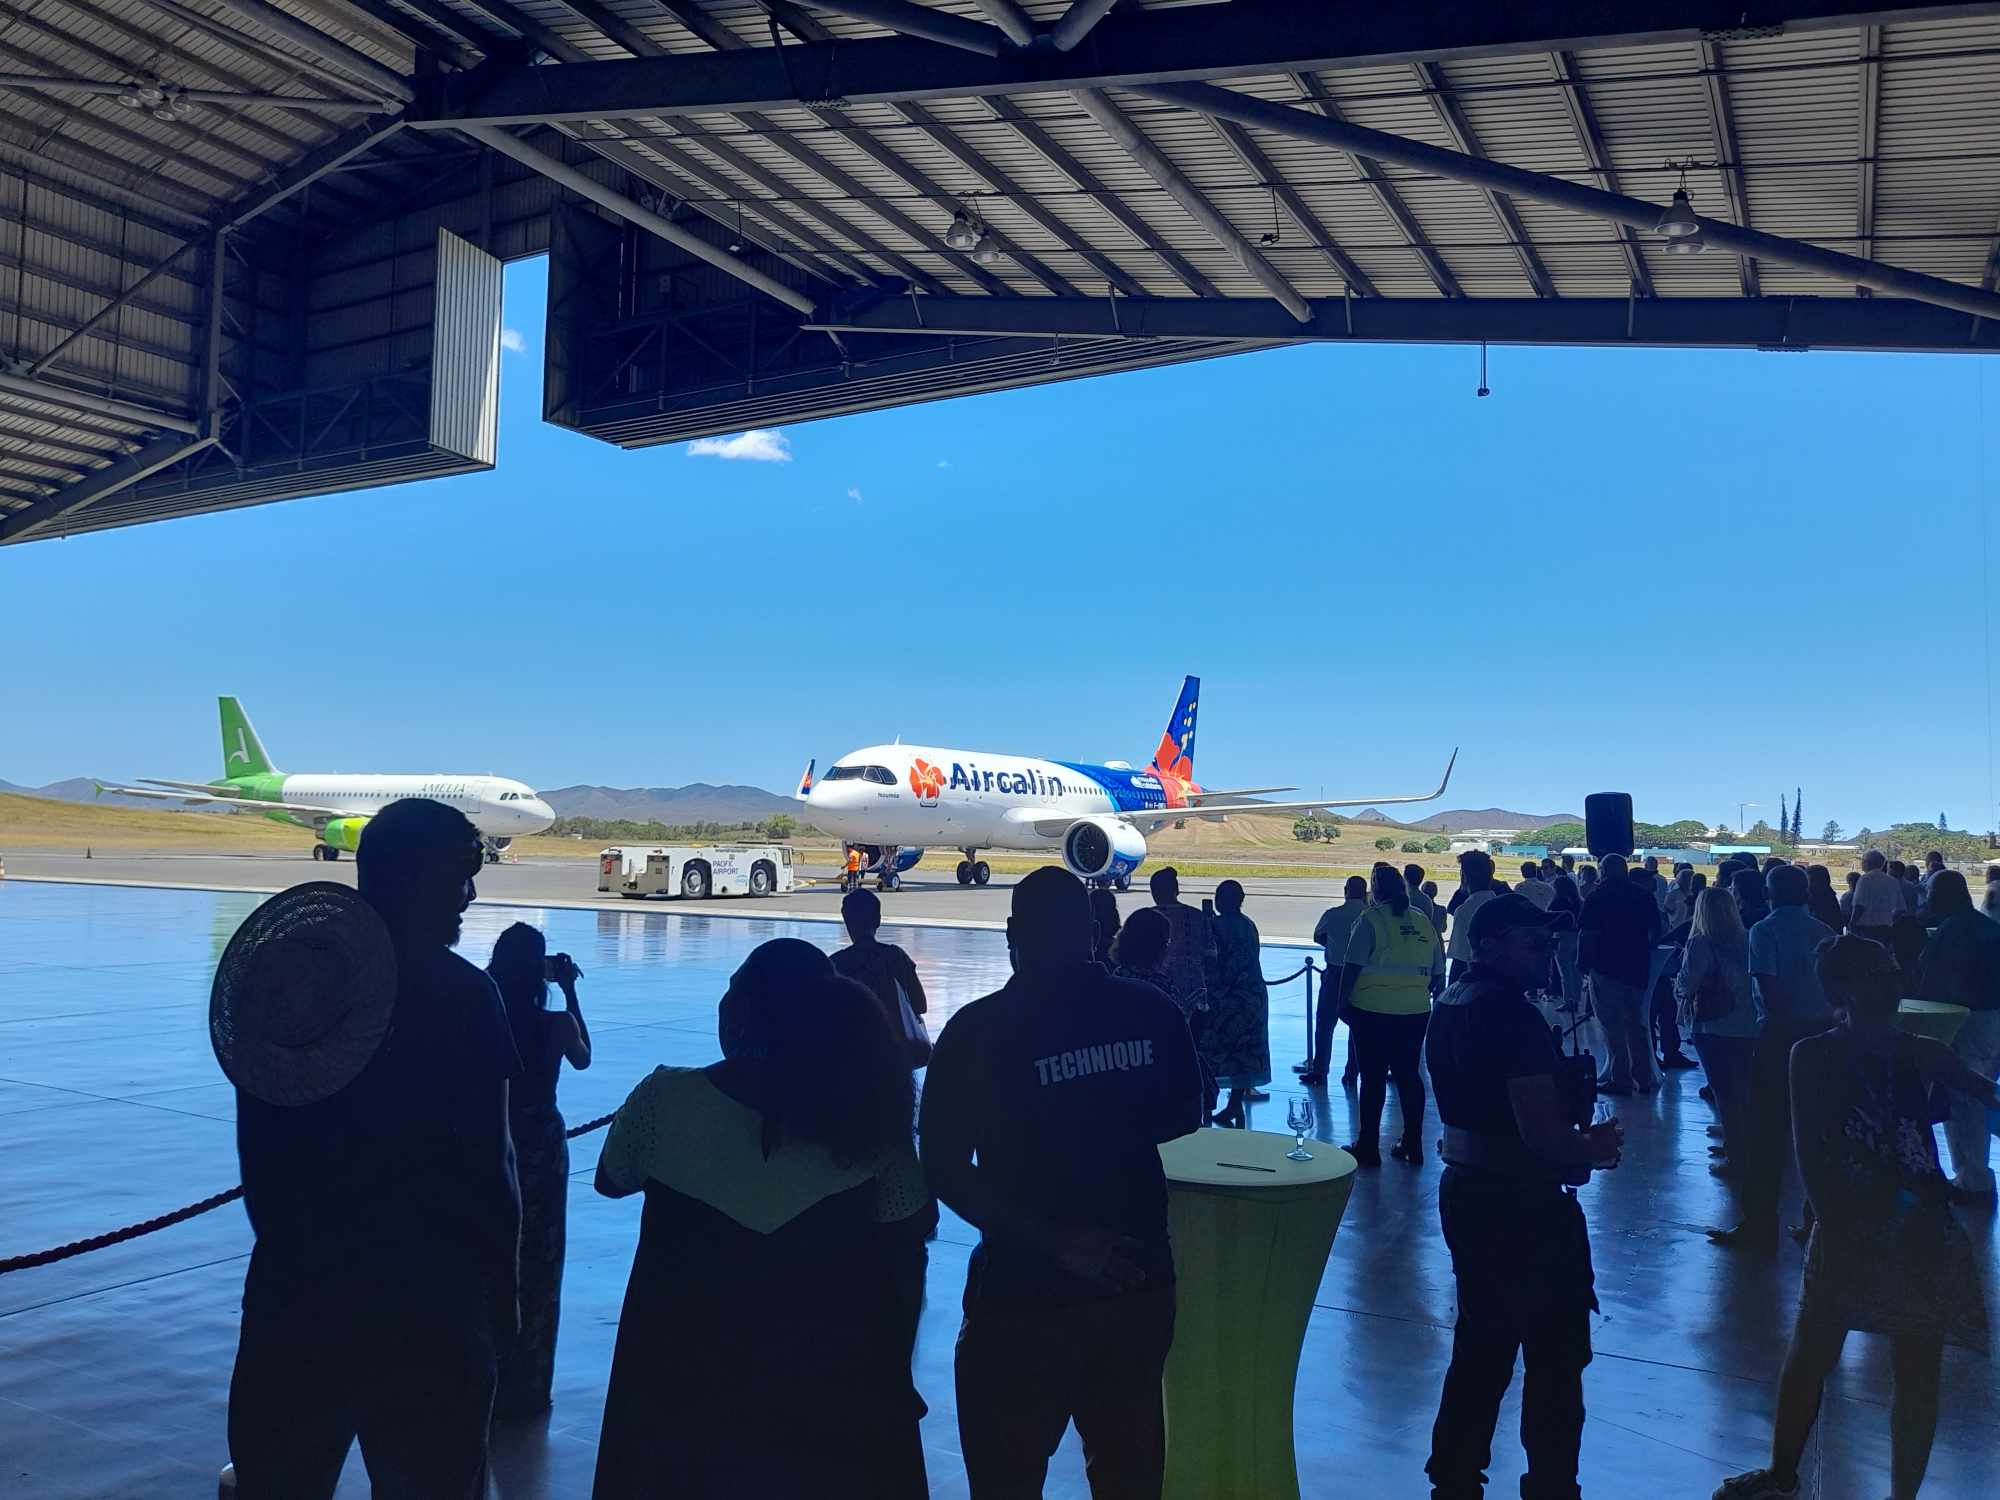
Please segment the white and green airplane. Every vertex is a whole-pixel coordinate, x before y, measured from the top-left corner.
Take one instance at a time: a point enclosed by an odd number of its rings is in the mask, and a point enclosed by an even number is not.
[[[368,819],[394,800],[415,797],[437,800],[462,810],[481,834],[490,863],[517,837],[541,832],[552,825],[555,815],[547,803],[522,782],[490,775],[286,774],[275,768],[237,698],[218,698],[224,755],[223,777],[203,784],[141,777],[139,786],[98,786],[97,791],[257,814],[314,831],[313,859],[337,860],[342,850],[355,850]]]

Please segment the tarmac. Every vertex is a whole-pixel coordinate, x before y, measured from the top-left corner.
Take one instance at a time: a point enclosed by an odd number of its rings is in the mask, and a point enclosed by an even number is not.
[[[17,852],[6,855],[7,878],[174,889],[274,892],[314,879],[354,882],[352,858],[326,864],[311,860],[303,846],[298,854],[201,854],[117,852],[98,854]],[[838,871],[833,867],[804,867],[793,892],[769,898],[719,897],[697,902],[678,898],[632,899],[596,893],[597,865],[595,859],[540,859],[486,866],[477,883],[482,903],[582,909],[651,907],[712,916],[838,922]],[[934,872],[926,864],[903,876],[901,890],[884,893],[885,920],[901,924],[1003,928],[1014,876],[996,874],[988,887],[959,887],[949,862]],[[1340,900],[1342,879],[1245,879],[1246,910],[1267,942],[1308,943],[1322,911]],[[1135,888],[1119,898],[1123,912],[1151,903],[1143,868]],[[1213,894],[1216,880],[1184,879],[1183,899],[1193,904]]]

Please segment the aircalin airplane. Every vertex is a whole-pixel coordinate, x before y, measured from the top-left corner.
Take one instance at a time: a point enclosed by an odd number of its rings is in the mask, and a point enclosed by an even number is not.
[[[255,813],[314,831],[314,860],[337,860],[342,850],[355,850],[368,819],[390,802],[418,796],[440,801],[463,811],[482,836],[490,863],[517,837],[541,832],[552,825],[555,816],[548,804],[522,782],[488,775],[286,774],[275,769],[236,697],[218,698],[224,754],[223,778],[204,784],[142,778],[140,786],[98,786],[97,791]]]
[[[1230,812],[1269,812],[1430,801],[1444,794],[1456,755],[1455,749],[1438,788],[1427,795],[1269,802],[1243,799],[1295,788],[1271,787],[1207,790],[1192,780],[1200,679],[1188,677],[1150,763],[1142,769],[1120,761],[1094,764],[902,744],[872,746],[843,755],[817,780],[810,762],[796,793],[811,824],[857,848],[890,890],[928,847],[954,847],[964,854],[955,871],[959,884],[987,884],[991,868],[977,857],[981,850],[1058,851],[1065,867],[1089,882],[1126,889],[1147,852],[1146,835],[1165,825],[1193,818],[1219,819]]]

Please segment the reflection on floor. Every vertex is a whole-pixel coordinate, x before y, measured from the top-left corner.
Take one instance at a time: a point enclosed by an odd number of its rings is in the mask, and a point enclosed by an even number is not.
[[[219,1081],[202,1025],[212,964],[254,896],[16,884],[0,887],[0,1110],[9,1140],[0,1177],[0,1256],[47,1247],[174,1208],[235,1182],[231,1089]],[[1626,1165],[1587,1192],[1603,1311],[1587,1383],[1584,1489],[1595,1496],[1705,1496],[1722,1476],[1761,1461],[1800,1266],[1792,1246],[1774,1263],[1729,1259],[1699,1233],[1728,1214],[1723,1187],[1708,1175],[1700,1074],[1681,1074],[1655,1100],[1623,1101],[1630,1137]],[[0,1277],[0,1490],[11,1496],[207,1500],[225,1454],[223,1418],[248,1227],[234,1205],[161,1233],[56,1265]],[[1295,1415],[1305,1495],[1418,1496],[1453,1313],[1450,1269],[1437,1231],[1435,1160],[1417,1171],[1392,1161],[1360,1179],[1323,1278],[1302,1361]],[[604,1114],[651,1065],[712,1059],[714,1006],[727,973],[753,945],[780,934],[831,945],[838,933],[821,925],[690,919],[655,911],[520,913],[475,909],[463,950],[482,962],[503,922],[525,914],[580,961],[599,1065],[563,1081],[563,1107],[573,1122]],[[598,1136],[575,1141],[569,1255],[553,1417],[497,1441],[495,1494],[509,1500],[587,1495],[605,1374],[638,1221],[638,1201],[608,1202],[590,1192]],[[1831,1388],[1810,1461],[1806,1495],[1875,1500],[1887,1492],[1887,1349],[1857,1336]],[[965,1495],[952,1406],[951,1349],[971,1232],[949,1216],[931,1256],[930,1303],[917,1355],[934,1495]],[[1948,1353],[1942,1423],[1927,1496],[1993,1494],[2000,1383],[1992,1363]],[[915,928],[903,934],[942,1009],[995,986],[1007,963],[999,934]],[[1273,1099],[1253,1107],[1252,1126],[1280,1131],[1304,1034],[1303,989],[1296,981],[1273,991]],[[1511,1402],[1497,1436],[1492,1495],[1514,1494],[1521,1466]],[[1319,1096],[1322,1140],[1345,1141],[1352,1126],[1353,1097]],[[1086,1495],[1073,1440],[1052,1469],[1049,1496]],[[1970,1218],[1990,1288],[1997,1257],[1992,1213]],[[1266,973],[1296,969],[1300,952],[1272,948]],[[351,1461],[340,1496],[367,1495],[358,1459]]]

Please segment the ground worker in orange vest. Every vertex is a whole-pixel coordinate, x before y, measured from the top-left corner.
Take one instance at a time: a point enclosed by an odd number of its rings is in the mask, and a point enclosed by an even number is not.
[[[862,857],[859,849],[851,846],[847,850],[845,866],[844,890],[858,889],[861,883]]]

